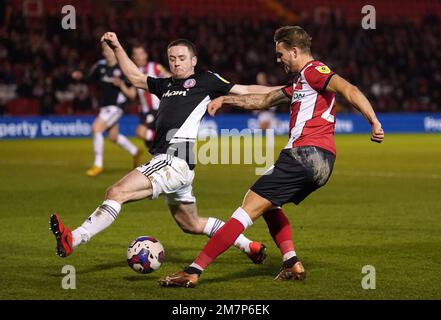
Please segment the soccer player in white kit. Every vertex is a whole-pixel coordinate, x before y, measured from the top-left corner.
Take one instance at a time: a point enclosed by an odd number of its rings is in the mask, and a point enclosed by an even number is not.
[[[122,70],[130,82],[135,86],[149,91],[161,98],[156,125],[157,131],[150,151],[154,157],[150,162],[133,170],[119,181],[107,189],[104,202],[94,211],[84,223],[73,231],[64,226],[57,214],[51,215],[50,226],[57,242],[56,253],[62,257],[70,255],[75,248],[88,242],[91,238],[111,225],[117,217],[124,203],[144,199],[157,199],[161,194],[165,196],[169,209],[175,220],[184,232],[212,236],[224,225],[224,221],[211,217],[199,217],[195,199],[192,190],[192,183],[195,175],[194,171],[195,163],[192,159],[193,150],[200,122],[207,110],[208,103],[213,99],[223,94],[267,93],[279,87],[247,86],[230,83],[218,75],[209,71],[194,73],[197,62],[196,49],[190,41],[183,39],[176,40],[170,43],[167,51],[170,69],[174,76],[167,78],[157,78],[145,76],[128,57],[114,33],[108,32],[102,38],[114,51]],[[266,255],[266,249],[262,243],[249,240],[243,235],[239,235],[233,244],[241,250],[255,263],[262,263]]]

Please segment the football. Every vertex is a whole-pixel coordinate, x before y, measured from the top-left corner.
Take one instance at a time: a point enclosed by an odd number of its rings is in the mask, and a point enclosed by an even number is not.
[[[150,273],[160,268],[164,260],[165,254],[164,249],[162,245],[158,240],[153,237],[149,236],[141,236],[132,241],[129,246],[127,250],[127,260],[128,264],[134,271],[145,274]]]

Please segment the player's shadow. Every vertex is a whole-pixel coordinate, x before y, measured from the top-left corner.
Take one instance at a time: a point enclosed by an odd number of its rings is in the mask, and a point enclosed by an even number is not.
[[[203,280],[204,283],[216,283],[224,281],[230,281],[233,279],[242,279],[258,277],[266,277],[269,279],[274,279],[274,278],[280,270],[280,264],[276,262],[267,262],[261,265],[252,265],[245,270],[238,271],[229,273],[223,276],[219,277],[215,277]],[[336,266],[332,264],[328,263],[320,262],[312,261],[314,262],[307,262],[307,272],[313,270],[317,268],[335,268]]]
[[[157,279],[153,277],[149,276],[149,274],[137,274],[139,275],[126,276],[122,278],[125,280],[131,282],[149,281],[156,281]]]
[[[224,281],[230,281],[233,279],[241,279],[259,277],[265,276],[270,277],[274,277],[280,269],[280,264],[273,264],[268,264],[256,265],[252,265],[245,270],[238,271],[229,273],[221,277],[216,277],[208,279],[204,279],[204,283],[216,282],[216,283]]]
[[[77,270],[77,274],[86,274],[95,272],[99,272],[104,270],[108,270],[118,268],[123,268],[127,267],[127,263],[123,260],[119,260],[110,263],[106,263],[95,265],[89,268],[81,270]]]
[[[166,263],[172,263],[181,264],[185,266],[191,263],[191,259],[197,256],[198,251],[194,249],[190,249],[183,247],[177,247],[169,246],[166,248],[165,255],[165,259]]]

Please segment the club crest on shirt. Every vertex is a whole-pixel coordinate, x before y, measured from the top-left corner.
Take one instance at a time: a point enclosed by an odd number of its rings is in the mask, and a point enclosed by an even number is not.
[[[185,89],[186,88],[188,89],[194,87],[196,84],[196,80],[194,79],[189,79],[185,81],[183,85]]]
[[[113,72],[113,76],[116,77],[120,77],[121,75],[121,70],[117,69],[114,69]]]
[[[318,66],[314,68],[316,69],[316,70],[323,74],[329,74],[331,72],[329,68],[330,67],[324,66]]]

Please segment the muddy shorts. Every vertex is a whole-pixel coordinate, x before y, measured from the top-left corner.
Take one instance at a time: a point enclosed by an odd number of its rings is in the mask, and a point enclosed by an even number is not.
[[[260,178],[256,182],[250,189],[262,197],[270,201],[277,206],[281,206],[286,203],[292,202],[298,204],[314,191],[326,184],[331,175],[335,159],[334,154],[321,148],[313,146],[300,147],[282,150],[275,164]]]

